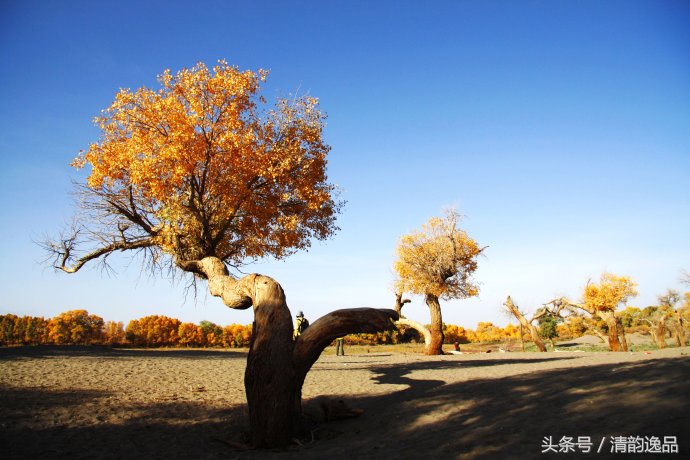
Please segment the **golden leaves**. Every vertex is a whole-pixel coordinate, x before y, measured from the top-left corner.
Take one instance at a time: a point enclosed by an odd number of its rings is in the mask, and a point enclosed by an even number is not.
[[[401,237],[397,250],[398,259],[394,265],[398,278],[396,289],[400,292],[409,292],[423,295],[430,294],[447,299],[471,297],[478,295],[478,288],[471,278],[477,267],[477,257],[482,251],[475,240],[457,226],[459,215],[454,211],[448,211],[444,218],[433,217],[419,230]]]
[[[613,311],[621,304],[626,302],[629,298],[637,295],[636,285],[630,277],[620,276],[606,272],[601,275],[599,284],[589,283],[585,286],[583,296],[583,301],[587,307],[594,310],[601,311]]]
[[[151,221],[163,225],[157,239],[165,251],[179,255],[179,245],[192,246],[196,255],[213,255],[239,262],[243,257],[258,257],[269,254],[279,257],[308,246],[310,237],[326,238],[337,229],[333,224],[340,205],[333,200],[334,187],[326,182],[326,156],[331,148],[321,139],[325,117],[319,110],[317,98],[304,97],[278,101],[272,110],[261,109],[264,99],[258,96],[260,85],[268,75],[267,71],[243,71],[222,61],[211,70],[202,63],[174,74],[168,70],[158,77],[161,89],[153,90],[143,87],[135,91],[121,88],[112,104],[95,120],[101,131],[101,138],[71,163],[75,167],[92,166],[87,185],[93,189],[121,196],[134,192],[137,208]]]

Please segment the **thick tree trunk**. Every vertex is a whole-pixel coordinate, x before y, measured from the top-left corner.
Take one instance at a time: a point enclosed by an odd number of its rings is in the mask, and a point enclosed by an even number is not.
[[[683,325],[683,320],[679,313],[676,312],[672,317],[673,333],[674,338],[677,346],[681,347],[686,345],[686,336],[685,331]]]
[[[237,309],[246,309],[253,306],[255,319],[245,375],[245,386],[247,397],[252,445],[259,447],[274,447],[290,445],[293,438],[302,436],[301,403],[301,390],[307,373],[324,349],[336,338],[351,333],[367,332],[372,333],[394,328],[393,321],[399,318],[394,310],[381,310],[366,308],[334,311],[315,322],[294,342],[291,315],[281,286],[274,279],[253,273],[238,280],[230,276],[222,261],[214,256],[197,261],[180,263],[181,268],[198,274],[208,280],[210,294],[223,298],[226,306]]]
[[[666,338],[666,320],[668,319],[668,315],[663,315],[655,322],[648,320],[644,320],[650,324],[650,332],[654,341],[659,349],[663,349],[667,347]]]
[[[515,304],[513,303],[512,298],[509,296],[504,304],[508,309],[513,316],[520,322],[521,326],[529,331],[533,341],[537,347],[540,352],[545,352],[547,351],[546,347],[543,342],[536,327],[529,322],[519,310]],[[524,345],[523,348],[524,351]]]
[[[619,339],[619,334],[617,318],[615,317],[615,313],[612,311],[602,311],[598,313],[606,323],[608,327],[608,341],[609,349],[616,352],[623,351],[623,348]]]
[[[301,413],[300,401],[294,390],[295,373],[292,362],[294,343],[292,339],[293,332],[291,314],[287,307],[282,289],[278,283],[268,277],[258,276],[256,280],[258,297],[254,299],[254,315],[253,332],[245,372],[245,388],[248,402],[250,429],[252,444],[256,446],[281,446],[288,445],[293,437],[301,436],[299,420]]]
[[[628,346],[627,339],[625,334],[625,330],[620,317],[616,317],[617,331],[618,329],[619,338],[623,351],[628,351]]]
[[[425,355],[442,355],[443,353],[442,347],[444,339],[442,317],[441,310],[438,297],[432,294],[426,294],[425,299],[430,311],[430,328],[429,328],[431,339],[425,348]]]

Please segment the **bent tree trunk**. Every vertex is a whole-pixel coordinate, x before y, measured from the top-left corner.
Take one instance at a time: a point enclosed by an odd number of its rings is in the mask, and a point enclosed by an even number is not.
[[[624,331],[621,331],[619,327],[619,321],[616,317],[613,311],[605,310],[598,313],[606,323],[608,328],[608,341],[609,349],[616,352],[623,351],[627,351],[627,342],[622,342],[626,344],[625,348],[619,338],[622,334],[624,338]]]
[[[547,350],[542,340],[536,327],[528,321],[524,316],[519,310],[512,300],[513,299],[509,296],[504,304],[508,309],[513,316],[519,321],[522,327],[528,330],[534,343],[537,347],[540,352],[546,352]],[[524,352],[524,346],[523,349]]]
[[[425,299],[427,305],[430,311],[430,325],[429,329],[430,335],[430,341],[425,348],[425,355],[442,355],[443,353],[442,347],[444,339],[442,317],[441,310],[438,297],[432,294],[426,294]]]
[[[409,327],[415,330],[420,333],[424,339],[425,349],[428,348],[431,342],[431,333],[429,329],[420,323],[416,321],[405,318],[401,318],[395,322],[396,326],[404,326]]]
[[[372,333],[393,328],[393,322],[399,316],[392,310],[363,308],[335,311],[314,322],[297,340],[293,341],[292,321],[283,290],[279,283],[269,277],[256,274],[248,275],[238,280],[230,276],[223,262],[215,257],[208,257],[198,261],[180,263],[181,268],[195,273],[207,279],[210,293],[223,299],[226,306],[236,309],[254,308],[253,334],[245,372],[245,380],[252,445],[259,447],[275,447],[289,445],[293,438],[302,436],[301,403],[301,390],[307,373],[320,354],[335,338],[351,333]]]

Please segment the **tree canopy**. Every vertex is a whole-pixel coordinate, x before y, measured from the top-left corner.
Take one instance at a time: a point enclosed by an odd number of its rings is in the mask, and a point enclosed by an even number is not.
[[[104,259],[113,252],[132,249],[144,251],[154,265],[161,263],[163,253],[172,257],[166,259],[184,270],[185,263],[213,256],[231,265],[238,265],[249,259],[270,256],[281,258],[308,247],[312,238],[326,239],[336,231],[335,220],[341,206],[334,186],[327,181],[326,156],[330,149],[322,137],[325,118],[313,96],[279,100],[272,109],[258,93],[268,73],[264,71],[241,71],[222,61],[211,70],[201,63],[173,74],[168,70],[159,76],[160,89],[120,90],[112,104],[94,119],[101,131],[101,137],[71,163],[77,168],[90,167],[87,183],[81,187],[84,215],[77,226],[58,241],[48,243],[59,268],[72,273],[92,259]]]
[[[599,284],[589,282],[585,287],[583,294],[583,302],[586,310],[593,314],[597,312],[608,311],[613,311],[617,309],[619,305],[624,304],[628,299],[637,295],[636,285],[630,277],[623,276],[619,276],[609,273],[602,273]]]
[[[424,295],[430,294],[446,300],[476,296],[479,288],[471,277],[477,268],[477,257],[483,250],[465,231],[458,228],[459,214],[454,210],[448,210],[443,217],[432,217],[422,228],[402,237],[397,248],[398,258],[394,266],[398,276],[396,291]]]

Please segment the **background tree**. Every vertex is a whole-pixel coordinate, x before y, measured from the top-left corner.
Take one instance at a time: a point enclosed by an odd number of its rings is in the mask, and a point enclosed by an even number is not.
[[[181,323],[177,331],[178,337],[178,343],[183,346],[190,347],[195,347],[201,346],[202,342],[202,335],[203,331],[200,327],[192,323]]]
[[[588,282],[584,289],[582,303],[575,303],[563,298],[564,303],[581,309],[589,313],[594,317],[600,316],[607,326],[608,340],[610,351],[627,351],[627,342],[625,338],[625,332],[620,318],[616,316],[616,309],[630,298],[637,295],[635,288],[636,284],[629,277],[619,276],[608,273],[602,273],[599,284]]]
[[[103,319],[96,315],[91,315],[85,310],[72,310],[60,314],[50,320],[48,324],[48,335],[50,340],[56,344],[74,344],[85,345],[101,342],[104,323]]]
[[[667,319],[667,326],[670,330],[672,334],[677,346],[685,346],[686,342],[686,335],[684,325],[685,321],[682,312],[676,310],[676,306],[682,298],[680,292],[670,289],[668,289],[666,293],[658,297],[658,300],[660,307],[668,312]]]
[[[223,330],[220,326],[209,321],[204,320],[199,323],[199,327],[201,328],[202,340],[202,346],[210,347],[221,346],[222,344],[222,340]]]
[[[104,324],[103,333],[103,343],[109,345],[119,345],[124,344],[126,339],[126,335],[123,323],[119,322],[108,321]]]
[[[85,185],[80,186],[82,212],[75,226],[56,239],[44,243],[58,269],[74,274],[90,261],[100,261],[107,267],[107,257],[118,251],[138,251],[152,270],[182,270],[208,282],[208,290],[232,309],[254,309],[253,341],[250,345],[245,376],[252,442],[255,446],[286,446],[300,432],[301,388],[307,371],[331,340],[332,334],[387,329],[395,312],[363,309],[336,312],[316,323],[295,343],[292,339],[292,318],[281,286],[274,279],[254,273],[237,280],[227,269],[261,257],[284,258],[296,251],[308,248],[312,239],[325,240],[336,231],[335,220],[342,204],[335,197],[335,187],[327,182],[326,159],[330,147],[322,140],[324,117],[314,97],[298,97],[278,100],[275,107],[268,108],[258,91],[268,72],[241,71],[222,61],[211,70],[202,64],[175,73],[166,70],[159,78],[160,89],[120,90],[111,106],[95,119],[102,136],[72,163],[91,170]]]
[[[547,350],[541,338],[542,337],[533,322],[546,315],[546,309],[544,308],[539,310],[528,320],[513,301],[510,295],[508,296],[506,302],[503,304],[507,312],[518,320],[524,330],[526,330],[530,335],[535,345],[540,352],[546,352]]]
[[[557,327],[558,323],[558,319],[556,316],[549,314],[544,314],[539,320],[539,333],[541,337],[545,339],[550,341],[552,347],[555,351],[555,344],[554,340],[558,335]]]
[[[409,292],[413,294],[423,295],[430,312],[430,326],[431,340],[424,352],[430,355],[443,354],[442,347],[444,341],[442,316],[439,299],[447,300],[467,298],[478,295],[478,287],[471,278],[477,267],[477,258],[483,250],[466,232],[458,228],[459,214],[454,210],[449,210],[443,218],[433,217],[419,230],[402,237],[397,248],[398,258],[394,266],[398,276],[396,283],[397,292]]]

